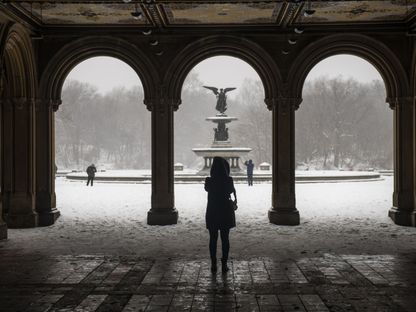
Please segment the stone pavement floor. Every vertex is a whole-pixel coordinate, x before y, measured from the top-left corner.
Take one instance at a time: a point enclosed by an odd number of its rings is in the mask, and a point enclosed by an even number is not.
[[[249,260],[233,259],[229,264],[231,270],[226,274],[211,274],[209,260],[161,259],[154,260],[130,257],[92,256],[85,255],[48,257],[31,255],[21,256],[0,253],[0,311],[308,311],[313,312],[336,311],[416,311],[416,255],[339,255],[327,254],[323,256],[288,259],[257,258]]]

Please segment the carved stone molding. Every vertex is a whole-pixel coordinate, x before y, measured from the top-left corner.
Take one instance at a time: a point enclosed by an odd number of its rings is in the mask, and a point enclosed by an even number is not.
[[[29,106],[35,103],[34,102],[33,99],[29,99],[24,97],[15,97],[11,99],[12,103],[17,110],[21,110],[28,106]]]
[[[144,99],[144,103],[149,111],[164,113],[171,109],[174,111],[176,111],[181,103],[181,99],[163,98],[154,98],[152,99]]]
[[[45,110],[45,108],[44,101],[41,99],[35,99],[35,108],[36,112]]]
[[[175,112],[176,111],[177,111],[179,107],[179,106],[182,102],[182,100],[180,99],[170,99],[170,104]]]
[[[264,101],[267,106],[267,107],[269,110],[273,110],[273,106],[274,108],[277,104],[277,99],[275,98],[265,98]]]
[[[53,111],[56,112],[59,108],[62,103],[62,100],[60,99],[56,99],[54,100],[50,100],[50,102],[49,102],[52,107]]]
[[[285,97],[278,97],[276,98],[267,98],[266,97],[265,102],[269,110],[271,110],[275,107],[279,107],[283,115],[285,115],[291,110],[297,110],[302,100],[301,98]]]
[[[415,97],[407,96],[406,97],[402,97],[386,98],[386,102],[388,103],[390,108],[393,110],[400,106],[413,106],[415,101]]]
[[[50,108],[52,108],[55,113],[59,108],[59,107],[62,103],[63,102],[59,99],[54,100],[50,99],[36,99],[34,100],[35,104],[35,108],[37,112],[43,111],[47,111]]]
[[[30,106],[35,105],[35,100],[31,98],[21,97],[14,97],[10,98],[5,98],[1,99],[1,104],[4,110],[9,111],[13,110],[14,109],[21,110],[25,108],[32,107]]]

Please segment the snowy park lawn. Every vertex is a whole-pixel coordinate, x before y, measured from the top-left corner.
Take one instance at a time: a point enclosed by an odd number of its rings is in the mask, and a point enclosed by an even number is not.
[[[208,236],[204,221],[206,194],[202,184],[175,184],[176,207],[179,212],[179,223],[173,226],[147,226],[146,221],[147,213],[150,207],[151,184],[94,183],[94,187],[86,187],[84,182],[72,182],[59,177],[56,184],[57,204],[62,215],[54,226],[31,229],[9,229],[9,240],[0,243],[0,248],[23,254],[32,253],[51,255],[66,254],[90,254],[133,255],[156,258],[165,257],[204,258],[208,256],[207,244]],[[237,213],[237,227],[231,231],[231,256],[235,258],[246,258],[268,256],[285,258],[326,253],[351,254],[390,254],[415,251],[416,246],[416,228],[397,226],[386,216],[391,205],[393,177],[385,177],[383,181],[335,183],[296,184],[297,206],[301,216],[301,226],[276,226],[268,222],[267,214],[271,201],[271,184],[259,184],[249,187],[243,184],[236,184],[239,206]]]

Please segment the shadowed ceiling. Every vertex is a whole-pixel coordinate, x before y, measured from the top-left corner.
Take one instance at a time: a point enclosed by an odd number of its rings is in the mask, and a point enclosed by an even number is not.
[[[6,1],[6,5],[34,23],[44,26],[86,26],[90,25],[147,26],[185,26],[248,25],[274,26],[283,25],[299,25],[303,24],[312,25],[347,24],[366,23],[364,24],[406,23],[413,19],[416,14],[416,0],[400,1],[299,1],[295,0],[289,1],[156,1],[149,0],[139,1],[132,0],[126,4],[124,0],[114,1],[99,1],[95,0],[75,1],[68,0],[54,1],[18,1]],[[312,16],[305,16],[305,10],[315,10]],[[138,19],[132,16],[131,12],[138,12]]]

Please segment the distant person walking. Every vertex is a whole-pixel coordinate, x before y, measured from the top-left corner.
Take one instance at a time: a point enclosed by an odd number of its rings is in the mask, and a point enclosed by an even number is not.
[[[232,177],[229,176],[229,165],[227,161],[220,157],[214,157],[210,173],[210,177],[205,178],[205,189],[208,193],[208,200],[206,212],[206,225],[210,235],[209,248],[211,260],[211,270],[213,273],[217,271],[217,260],[216,256],[218,235],[218,231],[220,232],[222,247],[222,272],[225,273],[229,270],[227,264],[230,246],[229,239],[229,235],[230,229],[236,226],[234,209],[236,209],[237,199]],[[234,195],[234,206],[231,197],[232,192]]]
[[[251,159],[249,161],[245,161],[244,163],[247,168],[247,177],[248,185],[251,186],[253,185],[253,176],[254,164]]]
[[[88,176],[87,183],[86,185],[88,186],[91,181],[91,186],[93,186],[93,181],[95,177],[95,172],[96,174],[97,170],[94,164],[89,165],[86,170]]]

